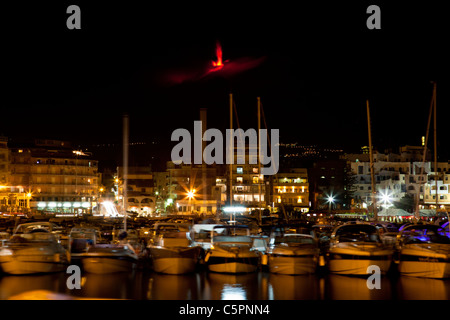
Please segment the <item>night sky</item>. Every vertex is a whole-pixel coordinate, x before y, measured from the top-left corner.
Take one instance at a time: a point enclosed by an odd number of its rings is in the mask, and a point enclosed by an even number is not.
[[[0,120],[0,133],[11,138],[30,138],[67,139],[97,151],[113,165],[118,156],[117,149],[95,149],[93,145],[112,144],[120,146],[122,135],[122,114],[130,114],[130,142],[145,142],[138,153],[146,162],[153,157],[161,160],[170,157],[172,131],[177,128],[185,128],[193,132],[193,120],[199,120],[199,108],[208,108],[208,126],[224,130],[228,125],[228,93],[233,92],[241,128],[256,128],[256,98],[260,96],[269,128],[280,129],[281,141],[341,147],[350,152],[359,151],[360,147],[368,144],[365,100],[371,101],[373,147],[382,150],[408,144],[417,145],[425,133],[432,91],[431,80],[437,80],[439,158],[446,161],[449,155],[448,123],[450,81],[448,72],[449,56],[447,45],[450,28],[444,6],[426,2],[420,6],[405,2],[395,6],[386,2],[316,2],[293,7],[291,2],[254,2],[244,5],[238,2],[187,2],[144,5],[138,2],[72,2],[10,4],[2,9],[2,110]],[[215,50],[217,40],[223,47],[223,59],[230,62],[259,61],[246,69],[226,73],[216,72],[204,77],[198,77],[216,59]],[[366,26],[366,9],[372,3],[381,7],[381,30],[368,30]],[[72,3],[81,7],[81,30],[66,29],[67,8]],[[170,82],[174,75],[184,77],[181,83]]]

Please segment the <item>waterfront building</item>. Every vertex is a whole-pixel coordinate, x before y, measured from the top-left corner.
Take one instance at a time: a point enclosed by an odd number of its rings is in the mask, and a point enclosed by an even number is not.
[[[7,186],[9,183],[9,155],[8,142],[8,138],[6,137],[0,136],[0,186]]]
[[[124,180],[123,167],[118,167],[117,170],[116,182],[118,187],[118,201],[119,207],[125,205],[126,211],[133,212],[141,216],[154,216],[156,209],[156,198],[154,194],[154,188],[153,175],[150,166],[128,166],[127,182],[127,189],[125,203],[123,198],[124,194],[123,185]]]
[[[44,213],[77,214],[90,214],[97,205],[99,186],[101,179],[101,175],[98,171],[98,161],[94,159],[90,153],[71,146],[70,142],[57,140],[41,140],[37,139],[29,143],[17,144],[10,147],[10,172],[9,185],[16,187],[28,196],[30,211]]]
[[[348,179],[347,172],[348,170],[346,161],[335,159],[329,159],[327,160],[317,160],[308,168],[308,172],[311,207],[314,210],[323,210],[347,208],[351,200],[348,198],[351,196],[348,191]],[[330,204],[328,199],[333,199],[333,202]]]
[[[272,206],[278,206],[282,205],[292,207],[293,211],[308,212],[310,207],[309,194],[309,189],[308,172],[306,168],[293,168],[287,171],[280,172],[275,176],[272,177]]]
[[[220,202],[217,197],[217,188],[216,184],[217,170],[216,166],[175,164],[169,161],[167,171],[168,171],[169,187],[168,198],[171,204],[173,203],[173,212],[180,214],[194,214],[211,215],[215,214],[220,206]]]
[[[423,159],[423,147],[407,146],[399,147],[399,153],[386,153],[374,152],[374,169],[377,197],[376,201],[379,208],[388,207],[401,203],[405,198],[410,200],[409,211],[412,212],[415,210],[413,202],[417,200],[421,209],[435,209],[437,202],[439,210],[446,208],[450,205],[449,182],[449,178],[450,171],[448,162],[437,162],[437,171],[434,170],[434,162],[430,161],[429,149],[424,162]],[[354,208],[367,208],[371,206],[373,202],[373,194],[371,181],[370,164],[370,160],[367,154],[353,154],[342,156],[349,162],[354,179]],[[436,203],[436,193],[438,198]],[[435,175],[437,179],[436,185]]]

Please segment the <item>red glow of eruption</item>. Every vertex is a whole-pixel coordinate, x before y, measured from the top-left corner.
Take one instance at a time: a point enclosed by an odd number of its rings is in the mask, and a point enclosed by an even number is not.
[[[266,57],[253,58],[251,57],[243,57],[232,60],[234,61],[227,60],[223,61],[223,53],[222,48],[219,42],[216,43],[216,54],[217,60],[208,65],[199,68],[195,67],[187,69],[168,72],[161,78],[168,84],[180,84],[186,82],[198,81],[204,79],[208,79],[214,75],[226,78],[232,77],[238,74],[257,67],[264,62]]]
[[[212,62],[212,66],[220,68],[223,67],[222,56],[222,48],[219,42],[218,44],[217,42],[216,49],[217,62],[215,61]]]

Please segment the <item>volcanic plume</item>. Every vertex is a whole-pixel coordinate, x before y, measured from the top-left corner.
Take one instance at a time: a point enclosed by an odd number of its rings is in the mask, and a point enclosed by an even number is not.
[[[198,81],[217,76],[228,78],[232,77],[238,74],[257,67],[265,60],[265,57],[253,58],[255,57],[242,57],[231,60],[223,60],[223,53],[221,44],[217,41],[216,48],[216,60],[211,61],[206,65],[204,64],[201,66],[181,69],[165,73],[163,77],[165,83],[169,85],[176,85],[181,83]]]

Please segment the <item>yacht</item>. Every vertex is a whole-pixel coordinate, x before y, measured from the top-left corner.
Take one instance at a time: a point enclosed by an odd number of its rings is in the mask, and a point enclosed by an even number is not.
[[[182,223],[156,223],[154,228],[155,230],[153,238],[148,246],[152,263],[153,269],[155,272],[168,274],[182,274],[194,272],[199,264],[202,257],[203,250],[202,247],[195,245],[190,238],[190,225]]]
[[[404,227],[399,235],[397,246],[398,252],[398,269],[401,275],[429,278],[450,278],[450,265],[449,261],[450,255],[450,240],[442,226],[429,224],[414,224]]]
[[[105,274],[121,272],[131,272],[137,267],[138,261],[138,256],[131,245],[126,243],[112,244],[104,244],[100,243],[89,247],[83,255],[82,260],[82,269],[90,273],[101,274]]]
[[[92,228],[76,227],[71,229],[69,236],[68,250],[70,253],[71,259],[71,263],[76,264],[82,266],[82,259],[87,256],[87,254],[89,247],[93,246],[100,242],[99,239],[101,239],[100,231],[98,229]]]
[[[220,225],[222,224],[205,224],[199,223],[201,224],[193,224],[190,234],[190,236],[193,242],[193,244],[201,247],[205,250],[210,249],[211,245],[211,233],[212,229],[216,226]]]
[[[301,274],[310,274],[315,273],[318,265],[320,250],[318,243],[314,237],[310,234],[290,233],[284,233],[280,235],[273,234],[270,238],[269,247],[267,251],[269,271],[273,273],[294,275]]]
[[[66,249],[60,243],[57,236],[53,232],[53,224],[48,222],[35,222],[22,224],[17,227],[12,236],[0,249],[0,265],[4,273],[17,275],[60,272],[66,270],[70,260],[70,256]]]
[[[327,262],[329,271],[333,273],[347,275],[365,275],[373,273],[368,269],[369,266],[378,266],[381,274],[387,273],[390,269],[394,252],[393,248],[383,243],[377,228],[373,225],[366,223],[353,222],[341,225],[335,228],[330,237],[330,247],[327,254]]]
[[[253,239],[250,234],[250,229],[244,225],[222,225],[215,226],[211,232],[211,247],[206,252],[205,263],[209,271],[223,273],[248,273],[257,271],[261,262],[261,253],[253,247]]]

